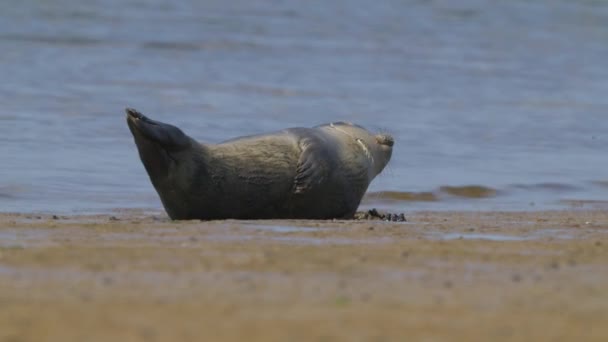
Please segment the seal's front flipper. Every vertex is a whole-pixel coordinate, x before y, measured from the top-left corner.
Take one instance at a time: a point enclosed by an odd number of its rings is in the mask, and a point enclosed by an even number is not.
[[[183,133],[180,129],[174,126],[150,119],[145,116],[136,110],[131,108],[126,108],[128,126],[135,137],[139,134],[144,138],[160,145],[167,150],[177,150],[189,147],[191,142],[190,138]]]
[[[301,154],[299,158],[295,179],[294,188],[294,193],[299,194],[306,193],[322,183],[327,178],[329,171],[327,152],[323,144],[318,137],[312,136],[306,136],[300,140],[299,145],[301,149]]]

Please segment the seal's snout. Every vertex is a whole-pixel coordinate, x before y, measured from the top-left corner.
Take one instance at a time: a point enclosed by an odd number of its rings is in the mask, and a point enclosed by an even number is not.
[[[184,149],[190,146],[190,139],[178,128],[172,125],[150,119],[133,108],[126,108],[127,120],[128,125],[135,138],[137,144],[144,143],[144,141],[157,143],[161,147],[168,150]]]
[[[127,116],[127,120],[129,124],[133,123],[136,127],[141,128],[145,125],[151,125],[156,126],[162,124],[162,123],[153,120],[147,117],[140,112],[132,108],[127,108],[125,109]]]
[[[378,134],[374,136],[377,146],[376,144],[375,165],[375,175],[379,175],[391,159],[394,143],[394,139],[391,135],[387,134]]]
[[[383,145],[390,147],[392,147],[394,144],[394,139],[391,135],[385,134],[378,134],[380,135],[376,135],[376,140],[378,144]]]
[[[148,119],[148,118],[138,111],[132,108],[126,108],[125,110],[128,119],[136,121],[138,120],[147,121],[152,121]]]
[[[141,113],[136,110],[132,108],[126,108],[125,111],[127,115],[129,118],[138,119],[142,117],[143,116]]]

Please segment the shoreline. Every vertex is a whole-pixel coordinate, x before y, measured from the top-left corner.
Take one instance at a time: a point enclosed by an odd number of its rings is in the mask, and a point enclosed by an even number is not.
[[[406,212],[407,222],[274,220],[246,221],[173,221],[138,210],[125,210],[106,215],[55,216],[48,214],[0,213],[0,341],[70,341],[228,340],[371,340],[376,341],[411,340],[602,340],[607,337],[608,297],[604,289],[608,281],[608,212],[597,210],[566,210],[526,212]]]

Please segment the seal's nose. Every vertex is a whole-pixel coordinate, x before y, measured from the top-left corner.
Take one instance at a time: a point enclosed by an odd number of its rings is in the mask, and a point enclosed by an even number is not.
[[[391,147],[394,145],[394,139],[391,135],[385,134],[380,134],[376,135],[376,140],[378,144],[385,145]]]
[[[134,119],[143,119],[146,117],[138,111],[132,108],[126,108],[125,111],[127,115],[127,117]]]

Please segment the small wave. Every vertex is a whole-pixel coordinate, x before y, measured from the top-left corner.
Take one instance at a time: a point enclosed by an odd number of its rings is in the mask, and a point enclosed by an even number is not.
[[[6,193],[5,193],[0,190],[0,198],[2,198],[9,199],[14,197],[13,195]]]
[[[444,9],[440,11],[444,16],[459,19],[469,20],[475,17],[479,16],[480,12],[479,10],[471,9],[447,8],[449,9]]]
[[[478,185],[468,185],[464,186],[442,186],[439,188],[439,192],[453,196],[471,198],[485,198],[494,197],[498,194],[497,190],[492,188]]]
[[[32,35],[10,34],[0,35],[0,40],[20,41],[24,42],[41,43],[64,45],[74,45],[79,46],[92,45],[96,45],[101,44],[105,42],[104,40],[88,37],[78,36],[68,36],[62,37],[39,35]]]
[[[250,49],[258,47],[255,43],[235,41],[217,41],[195,42],[162,41],[146,41],[141,44],[141,47],[145,49],[172,50],[192,51],[203,50],[233,50],[245,48]]]
[[[158,49],[179,50],[183,50],[190,51],[201,50],[203,47],[203,45],[198,43],[182,42],[174,42],[152,41],[142,43],[142,47],[146,49]]]
[[[10,185],[6,186],[0,186],[0,199],[13,199],[18,197],[18,194],[23,192],[24,191],[23,187],[15,185]]]
[[[339,95],[335,94],[290,88],[280,87],[275,87],[257,84],[246,84],[243,83],[239,84],[214,84],[209,86],[209,88],[218,91],[238,92],[283,97],[292,97],[296,96],[301,97],[340,97]]]
[[[608,181],[606,180],[598,180],[596,181],[591,181],[591,185],[592,184],[599,187],[604,188],[608,188]]]

